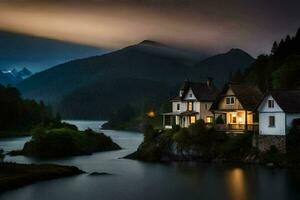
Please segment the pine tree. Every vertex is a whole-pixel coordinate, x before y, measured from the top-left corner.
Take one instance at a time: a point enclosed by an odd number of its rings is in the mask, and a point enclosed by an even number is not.
[[[277,53],[278,47],[278,45],[276,41],[273,43],[272,50],[271,51],[273,55]]]

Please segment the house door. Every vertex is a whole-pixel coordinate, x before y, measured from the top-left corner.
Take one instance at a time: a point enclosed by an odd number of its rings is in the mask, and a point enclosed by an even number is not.
[[[237,122],[237,118],[236,113],[230,113],[229,116],[229,122],[228,120],[229,124],[236,124]]]

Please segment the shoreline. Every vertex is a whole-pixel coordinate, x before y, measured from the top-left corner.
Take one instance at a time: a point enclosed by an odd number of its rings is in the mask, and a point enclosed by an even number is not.
[[[4,162],[0,164],[0,194],[7,191],[19,188],[25,186],[33,184],[37,182],[50,180],[57,179],[65,177],[69,177],[86,173],[78,168],[74,166],[68,166],[52,164],[20,164],[14,163]]]

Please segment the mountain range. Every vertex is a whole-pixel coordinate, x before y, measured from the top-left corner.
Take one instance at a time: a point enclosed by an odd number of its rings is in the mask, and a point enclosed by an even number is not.
[[[49,69],[34,75],[18,84],[20,90],[24,97],[38,100],[42,100],[53,105],[57,111],[61,113],[64,118],[84,118],[105,119],[115,112],[122,106],[128,104],[133,105],[139,109],[148,109],[159,106],[171,96],[174,95],[179,85],[185,80],[200,81],[209,77],[213,77],[217,86],[221,87],[228,79],[231,74],[239,70],[243,72],[255,59],[241,49],[233,49],[223,54],[220,54],[203,59],[203,55],[199,55],[178,49],[154,41],[146,40],[141,43],[124,48],[104,55],[75,60],[55,66]]]
[[[20,70],[19,71],[14,68],[10,70],[0,70],[0,84],[5,85],[9,85],[7,84],[13,85],[17,84],[22,81],[31,76],[32,74],[32,72],[26,68],[24,68]]]

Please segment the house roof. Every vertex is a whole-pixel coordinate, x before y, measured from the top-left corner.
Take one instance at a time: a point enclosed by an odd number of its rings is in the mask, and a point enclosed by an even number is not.
[[[287,113],[300,113],[300,89],[289,90],[285,89],[280,89],[282,90],[273,90],[268,92],[265,96],[267,96],[271,95],[275,100],[282,110]]]
[[[177,96],[177,97],[172,98],[171,101],[178,101],[183,100],[183,99],[186,95],[188,92],[190,88],[198,101],[214,101],[216,98],[219,92],[219,91],[214,85],[213,83],[209,84],[205,82],[197,82],[185,81],[182,85],[180,89],[181,90],[183,90],[183,94],[182,97]]]
[[[234,94],[241,104],[244,109],[252,111],[256,109],[257,106],[261,100],[263,96],[261,92],[258,87],[252,84],[244,83],[229,83],[224,86],[224,87],[222,91],[217,98],[217,99],[213,104],[211,108],[211,110],[217,110],[220,101],[225,95],[226,97],[226,92],[230,89],[232,90]]]

